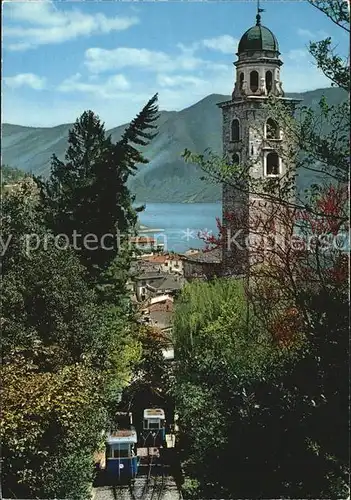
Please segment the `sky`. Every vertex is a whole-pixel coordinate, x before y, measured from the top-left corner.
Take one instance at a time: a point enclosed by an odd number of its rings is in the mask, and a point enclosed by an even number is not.
[[[153,95],[158,91],[160,109],[171,110],[184,109],[212,93],[231,94],[234,84],[234,65],[238,42],[245,31],[255,24],[256,1],[189,1],[65,1],[29,0],[25,2],[10,1],[3,3],[2,98],[2,122],[28,126],[49,127],[72,122],[85,110],[91,109],[111,128],[130,121]],[[316,67],[308,51],[308,43],[330,36],[339,50],[345,52],[349,42],[345,33],[305,0],[262,1],[262,24],[271,29],[278,39],[283,65],[281,72],[285,92],[300,92],[330,86],[330,82]]]

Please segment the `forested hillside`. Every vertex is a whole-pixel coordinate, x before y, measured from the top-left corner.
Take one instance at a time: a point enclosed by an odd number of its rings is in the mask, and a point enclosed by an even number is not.
[[[212,94],[192,106],[178,112],[161,111],[159,119],[159,134],[144,151],[150,162],[147,166],[140,165],[135,176],[130,179],[129,186],[137,196],[137,200],[143,202],[214,202],[221,200],[221,191],[219,186],[200,180],[203,174],[199,168],[193,165],[187,165],[180,156],[185,148],[200,153],[209,148],[216,152],[221,153],[221,111],[215,103],[228,100],[229,96]],[[53,153],[62,160],[67,144],[68,131],[73,124],[65,124],[50,128],[41,128],[23,127],[18,125],[4,124],[2,142],[3,163],[40,175],[48,176],[50,168],[50,158]],[[302,104],[316,109],[321,96],[325,94],[330,104],[337,104],[346,98],[346,93],[340,88],[328,88],[297,94],[288,94],[288,96],[303,99]],[[114,141],[118,140],[127,126],[122,125],[108,131]],[[301,190],[311,183],[305,172],[298,182]]]

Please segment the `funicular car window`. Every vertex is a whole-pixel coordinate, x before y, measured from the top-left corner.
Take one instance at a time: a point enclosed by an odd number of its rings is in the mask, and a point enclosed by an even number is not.
[[[130,445],[128,444],[120,444],[118,445],[114,445],[113,452],[113,458],[125,458],[130,456]]]
[[[159,419],[149,419],[149,429],[158,429],[160,428]]]

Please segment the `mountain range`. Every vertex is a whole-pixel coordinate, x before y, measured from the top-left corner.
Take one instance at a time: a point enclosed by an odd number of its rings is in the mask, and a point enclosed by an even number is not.
[[[140,166],[135,176],[130,179],[130,187],[138,202],[216,202],[221,200],[221,186],[200,179],[204,175],[199,167],[184,163],[181,155],[186,148],[196,153],[202,153],[207,147],[220,154],[222,150],[222,134],[221,111],[215,104],[230,99],[228,95],[211,94],[193,105],[180,111],[161,111],[158,124],[158,135],[144,150],[145,156],[150,160],[149,164]],[[4,123],[2,127],[2,163],[37,175],[48,176],[50,172],[50,158],[53,153],[63,160],[67,144],[68,131],[73,124],[65,124],[47,128],[28,127]],[[337,88],[326,88],[303,93],[287,94],[287,97],[302,99],[302,104],[316,108],[322,95],[326,96],[329,104],[336,104],[342,102],[346,96],[345,92]],[[126,126],[126,123],[107,131],[115,142],[120,138]],[[301,190],[313,181],[305,175],[297,180]]]

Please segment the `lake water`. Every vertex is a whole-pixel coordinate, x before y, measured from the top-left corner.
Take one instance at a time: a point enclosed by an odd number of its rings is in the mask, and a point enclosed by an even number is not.
[[[221,217],[222,206],[221,203],[195,203],[191,204],[181,203],[147,203],[145,211],[139,214],[140,223],[148,227],[156,229],[163,229],[163,232],[149,233],[149,236],[156,238],[158,242],[165,244],[165,250],[172,250],[176,252],[184,252],[191,248],[204,248],[204,242],[198,236],[199,231],[207,231],[217,235],[218,233],[216,222],[216,217]]]
[[[165,244],[165,250],[172,250],[176,252],[182,253],[192,248],[204,248],[204,242],[197,236],[200,231],[208,231],[215,235],[219,235],[216,223],[216,217],[222,218],[222,207],[221,203],[196,203],[192,204],[172,203],[147,203],[145,211],[139,214],[140,223],[150,228],[159,229],[163,229],[163,232],[157,232],[146,233],[150,236],[156,238],[158,242]],[[349,234],[343,234],[340,248],[348,252],[350,251],[350,239]]]

